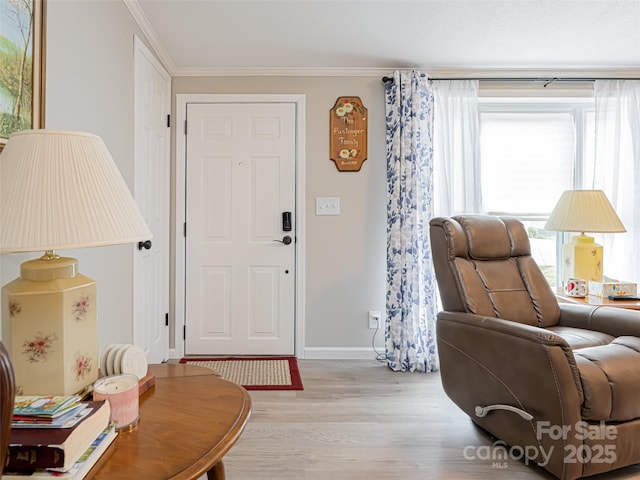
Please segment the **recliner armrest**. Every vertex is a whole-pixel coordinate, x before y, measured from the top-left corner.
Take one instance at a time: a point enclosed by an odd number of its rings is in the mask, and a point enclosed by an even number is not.
[[[583,392],[579,373],[572,349],[565,339],[549,330],[508,320],[460,312],[440,311],[437,316],[437,333],[438,341],[445,341],[478,358],[484,357],[483,363],[492,363],[492,368],[512,370],[519,368],[525,376],[529,370],[533,376],[540,368],[527,361],[534,351],[546,350],[545,359],[549,355],[549,351],[557,349],[563,353],[555,357],[558,362],[561,356],[572,375],[574,385],[582,402]]]
[[[557,334],[546,329],[507,320],[466,313],[439,311],[436,324],[438,351],[440,358],[442,384],[446,394],[477,424],[509,445],[538,445],[546,450],[561,452],[545,467],[559,477],[576,478],[582,470],[581,465],[565,465],[563,452],[569,444],[576,448],[583,442],[572,434],[565,439],[540,434],[540,423],[573,430],[581,419],[581,408],[584,396],[574,356],[569,344]],[[477,415],[479,405],[481,414],[491,409],[488,415]]]
[[[509,446],[537,445],[541,450],[559,452],[544,467],[560,478],[578,478],[582,471],[582,464],[565,464],[564,459],[567,448],[579,448],[583,441],[573,434],[560,438],[541,433],[541,425],[554,426],[572,433],[580,420],[584,395],[574,355],[568,343],[558,335],[546,329],[506,320],[458,312],[439,312],[437,319],[437,342],[440,359],[442,384],[446,393],[473,421]],[[479,405],[481,414],[491,408],[487,415],[479,416],[476,409]]]
[[[553,332],[546,329],[517,322],[503,319],[483,316],[469,313],[440,311],[438,314],[438,319],[465,324],[480,328],[486,328],[532,341],[541,344],[559,346],[570,350],[568,343],[561,337]]]
[[[564,303],[560,303],[560,318],[557,326],[565,326],[585,329],[602,332],[616,337],[623,336],[633,336],[640,337],[640,311],[614,307],[582,305]]]

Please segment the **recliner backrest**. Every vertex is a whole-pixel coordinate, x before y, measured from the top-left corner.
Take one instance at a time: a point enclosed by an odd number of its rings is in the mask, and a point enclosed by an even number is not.
[[[430,235],[433,260],[441,298],[444,310],[465,312],[509,320],[540,327],[549,327],[557,324],[560,312],[556,298],[543,274],[531,255],[529,240],[523,224],[515,218],[480,215],[463,215],[449,218],[442,217],[434,218],[430,223]]]

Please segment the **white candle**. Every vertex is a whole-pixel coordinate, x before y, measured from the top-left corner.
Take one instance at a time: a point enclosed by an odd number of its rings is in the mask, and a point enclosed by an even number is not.
[[[129,430],[137,424],[139,417],[139,406],[138,379],[136,375],[128,374],[122,374],[105,377],[95,382],[93,396],[94,400],[106,400],[109,402],[111,411],[111,420],[115,422],[117,431]]]

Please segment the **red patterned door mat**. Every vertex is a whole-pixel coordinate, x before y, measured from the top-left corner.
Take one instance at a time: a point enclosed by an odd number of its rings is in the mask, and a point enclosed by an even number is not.
[[[303,390],[303,386],[295,357],[215,357],[209,358],[195,357],[181,358],[180,363],[187,363],[210,368],[223,378],[243,386],[246,390]]]

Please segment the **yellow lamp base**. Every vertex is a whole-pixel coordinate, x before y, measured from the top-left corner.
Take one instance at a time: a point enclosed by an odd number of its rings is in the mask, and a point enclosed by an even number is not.
[[[78,392],[94,382],[99,377],[96,306],[96,282],[77,272],[77,262],[74,258],[50,257],[24,262],[21,266],[21,277],[2,287],[2,337],[11,358],[15,374],[17,395],[41,395],[50,394],[65,395]]]
[[[603,247],[595,243],[593,237],[583,234],[572,237],[571,241],[563,245],[562,280],[564,286],[568,278],[577,278],[586,280],[587,282],[592,281],[602,282],[603,276]]]

